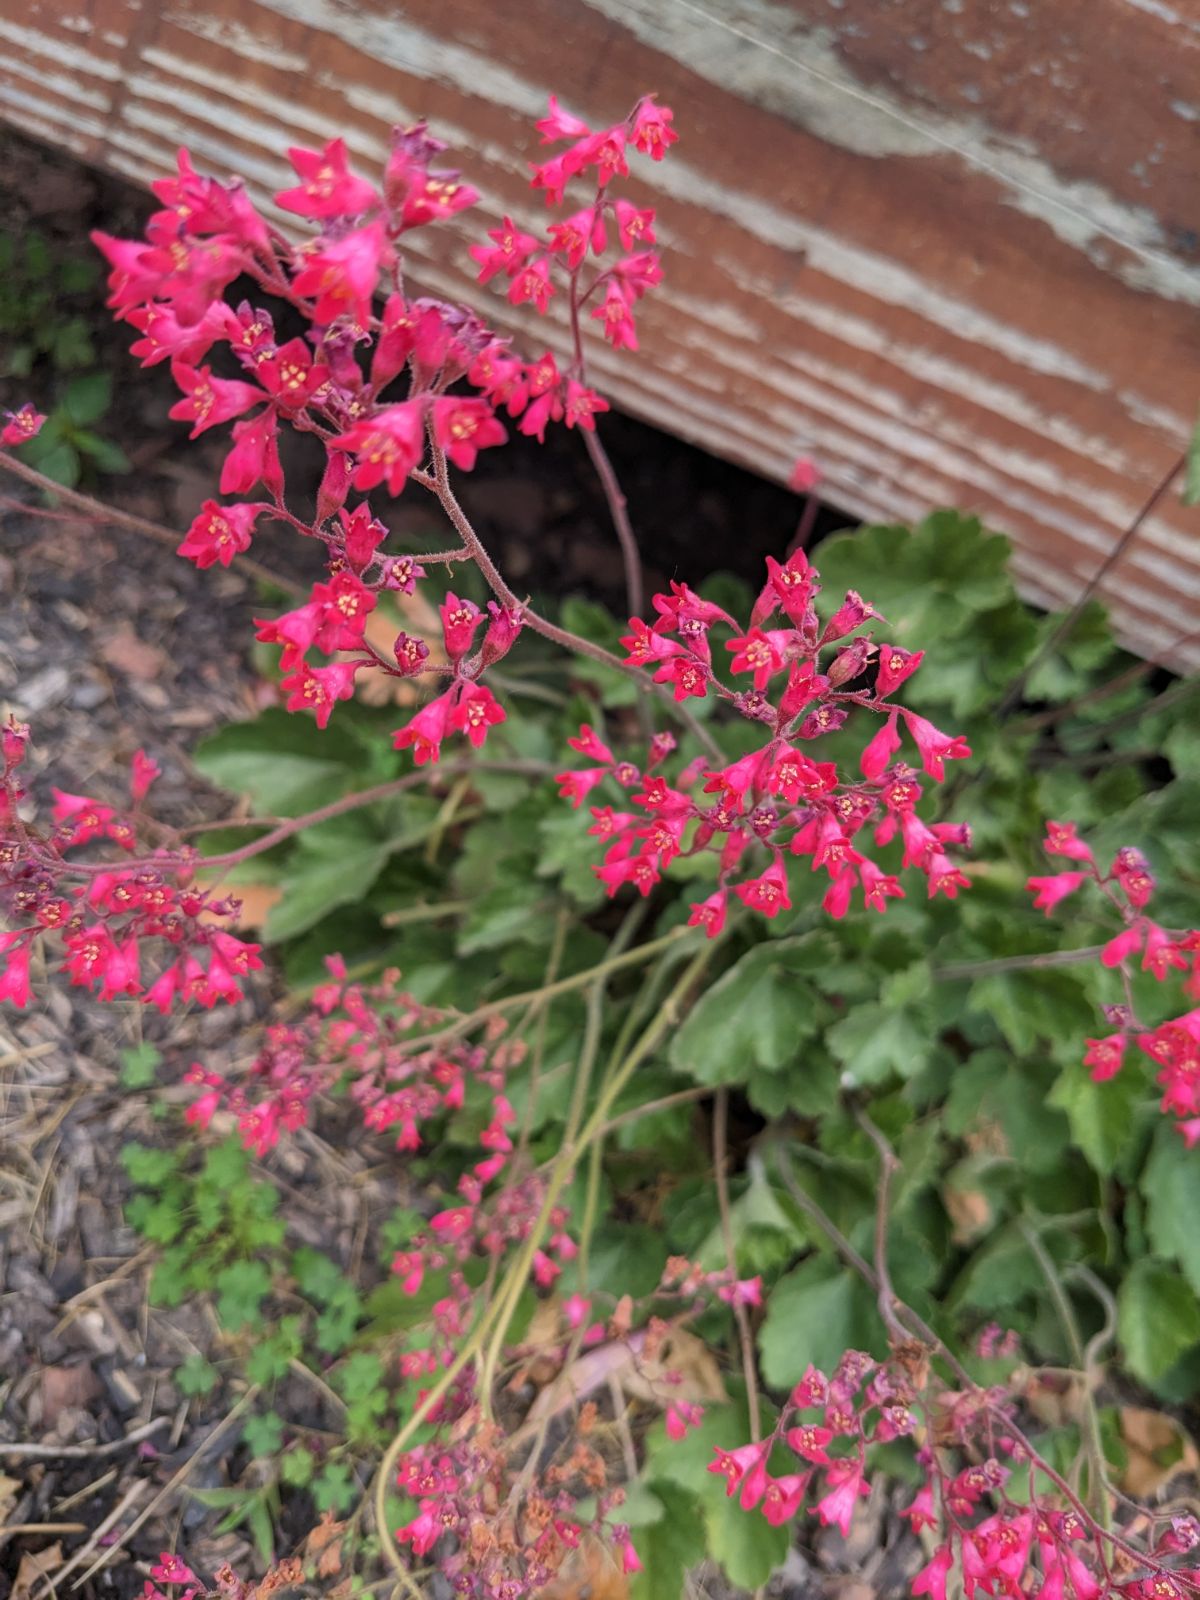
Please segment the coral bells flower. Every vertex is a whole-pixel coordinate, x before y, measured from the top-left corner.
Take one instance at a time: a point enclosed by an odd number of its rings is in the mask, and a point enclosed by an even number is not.
[[[22,445],[37,435],[47,419],[45,415],[38,412],[32,403],[26,402],[17,411],[4,413],[7,420],[0,430],[0,445],[7,447],[14,447]]]
[[[418,766],[439,760],[441,745],[449,729],[449,720],[457,694],[457,687],[453,687],[421,709],[407,725],[393,734],[393,745],[397,750],[412,749],[415,762]]]
[[[236,556],[250,548],[256,518],[262,508],[254,505],[238,504],[223,506],[212,500],[206,500],[176,552],[192,561],[201,571],[218,563],[227,568]]]
[[[1066,871],[1055,875],[1040,877],[1030,877],[1027,881],[1027,889],[1035,894],[1034,907],[1045,911],[1048,915],[1056,905],[1076,891],[1080,885],[1091,877],[1091,873]]]
[[[970,756],[971,750],[962,736],[947,736],[925,719],[906,709],[903,713],[910,735],[916,743],[920,752],[924,769],[937,783],[944,781],[944,760],[963,759]]]
[[[1088,1039],[1083,1064],[1088,1067],[1093,1080],[1099,1082],[1105,1081],[1117,1075],[1122,1068],[1127,1041],[1123,1034],[1114,1034],[1098,1040]]]
[[[859,1461],[835,1463],[826,1474],[827,1493],[817,1502],[816,1510],[822,1526],[836,1525],[844,1537],[848,1536],[854,1508],[858,1498],[869,1494],[869,1487],[863,1482],[862,1465]]]
[[[433,401],[432,412],[434,435],[439,445],[454,463],[464,470],[473,469],[479,449],[504,443],[507,437],[506,430],[496,418],[491,406],[486,400],[476,397],[447,396]]]
[[[407,401],[382,408],[330,441],[330,448],[350,451],[357,459],[352,481],[356,489],[368,490],[384,482],[392,495],[400,493],[409,474],[421,459],[424,445],[424,424],[422,406],[416,401]]]
[[[377,220],[334,239],[327,237],[301,251],[302,267],[293,280],[293,289],[299,295],[316,297],[311,316],[318,325],[327,326],[341,317],[347,317],[356,325],[363,326],[369,321],[371,299],[375,292],[383,265],[391,255],[382,221]]]
[[[300,180],[298,187],[278,192],[274,198],[280,208],[308,218],[320,220],[362,213],[379,203],[379,195],[370,183],[349,173],[347,147],[342,138],[332,139],[320,152],[299,148],[288,148],[288,157]]]
[[[176,360],[171,366],[172,376],[185,397],[172,406],[168,414],[173,420],[185,420],[194,422],[189,438],[194,439],[211,427],[240,416],[254,405],[267,398],[262,389],[242,381],[214,378],[208,366],[196,368]]]
[[[6,1001],[18,1008],[23,1008],[28,1004],[31,992],[29,978],[29,971],[32,936],[18,932],[0,933],[0,1001]]]
[[[786,870],[781,857],[777,856],[770,867],[760,876],[734,886],[734,892],[749,909],[757,910],[769,918],[773,918],[782,910],[791,909],[791,903],[787,892],[788,888]]]
[[[473,747],[480,748],[484,744],[489,728],[506,721],[506,714],[503,708],[485,686],[474,684],[464,690],[449,720],[451,726],[466,735]]]
[[[717,937],[724,928],[727,908],[727,893],[719,889],[702,901],[692,903],[687,925],[704,927],[707,937],[711,939]]]

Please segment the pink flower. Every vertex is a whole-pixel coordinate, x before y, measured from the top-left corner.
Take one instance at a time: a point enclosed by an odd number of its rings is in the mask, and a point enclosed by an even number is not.
[[[474,748],[483,747],[489,728],[506,721],[506,714],[503,708],[485,686],[474,684],[464,690],[449,720],[452,727],[464,733]]]
[[[729,668],[734,673],[753,672],[753,686],[759,690],[765,689],[771,677],[782,669],[784,662],[782,646],[791,635],[782,631],[765,632],[756,626],[747,634],[728,641],[724,647],[734,655]]]
[[[456,663],[472,649],[475,634],[483,620],[483,613],[473,601],[459,598],[450,590],[439,608],[442,623],[444,648],[449,659]]]
[[[1028,890],[1035,893],[1034,908],[1043,910],[1048,914],[1062,900],[1074,893],[1092,874],[1080,871],[1065,871],[1054,875],[1028,878],[1026,886]]]
[[[548,257],[541,255],[520,265],[513,275],[508,292],[508,299],[514,306],[531,301],[540,314],[546,314],[549,300],[556,292],[550,277],[550,262]]]
[[[158,1563],[151,1568],[151,1577],[157,1581],[172,1584],[183,1584],[194,1583],[198,1581],[191,1569],[172,1553],[162,1552]]]
[[[1049,821],[1046,824],[1046,839],[1043,845],[1048,854],[1060,855],[1074,860],[1091,863],[1094,859],[1092,851],[1084,842],[1078,839],[1075,823],[1060,823]]]
[[[705,698],[707,694],[707,671],[701,664],[688,657],[677,655],[662,664],[654,674],[655,683],[672,683],[675,702],[681,702],[690,697]]]
[[[439,760],[441,744],[448,730],[448,721],[457,693],[456,688],[452,688],[422,708],[406,726],[393,734],[393,746],[399,750],[412,748],[415,762],[418,766]]]
[[[139,748],[133,755],[131,763],[131,796],[135,803],[140,802],[145,796],[155,780],[161,775],[161,770],[155,761]]]
[[[0,1001],[7,1001],[19,1009],[28,1005],[31,993],[29,978],[29,971],[32,934],[26,936],[19,931],[15,933],[0,934],[0,941],[7,941],[7,945],[0,943],[0,952],[3,952],[4,966],[0,973]]]
[[[822,1526],[836,1525],[844,1537],[848,1535],[852,1515],[857,1499],[870,1491],[863,1481],[861,1462],[836,1462],[826,1474],[827,1493],[818,1502],[816,1508]]]
[[[810,493],[821,480],[821,471],[809,457],[801,456],[794,461],[787,483],[788,488],[797,493]]]
[[[171,365],[172,376],[185,397],[171,407],[168,414],[171,419],[193,421],[193,426],[189,437],[194,439],[209,428],[239,416],[257,403],[268,398],[263,390],[243,381],[212,378],[210,366],[192,367],[181,361],[173,361]]]
[[[962,736],[947,736],[925,719],[908,710],[903,710],[910,735],[918,745],[925,772],[937,782],[944,781],[944,760],[963,759],[970,756],[971,750]]]
[[[478,280],[481,284],[486,283],[499,272],[503,271],[510,277],[514,276],[538,247],[537,239],[519,230],[511,218],[506,215],[500,228],[488,230],[488,237],[495,243],[493,248],[481,245],[471,246],[468,253],[481,265]]]
[[[316,296],[311,318],[320,326],[326,326],[343,316],[363,327],[370,321],[370,304],[378,283],[382,266],[392,253],[387,240],[383,222],[376,220],[335,239],[327,236],[300,252],[302,267],[293,280],[293,289],[301,296]]]
[[[668,1404],[665,1416],[665,1427],[668,1438],[677,1443],[685,1437],[689,1429],[698,1426],[703,1419],[704,1411],[703,1407],[694,1403],[681,1401]]]
[[[702,901],[691,903],[688,926],[704,928],[707,937],[711,939],[717,937],[723,929],[726,920],[727,904],[727,893],[723,890],[717,890]]]
[[[760,1444],[751,1443],[731,1451],[717,1449],[713,1460],[707,1467],[708,1472],[725,1477],[727,1482],[726,1497],[733,1497],[747,1472],[756,1463],[760,1463],[764,1455],[764,1447]]]
[[[370,183],[349,173],[345,140],[337,138],[328,143],[321,152],[295,147],[288,149],[288,157],[300,180],[298,187],[278,192],[274,198],[280,208],[308,218],[320,219],[359,214],[379,203],[379,196]]]
[[[489,402],[481,397],[445,396],[434,400],[432,410],[434,435],[439,445],[454,463],[464,470],[470,470],[474,467],[478,451],[483,448],[504,443],[507,437],[506,430],[496,418]]]
[[[911,1589],[914,1595],[929,1595],[931,1600],[946,1600],[947,1579],[953,1564],[952,1552],[948,1546],[942,1546],[937,1549],[933,1557],[912,1581]]]
[[[772,919],[779,911],[791,909],[791,902],[787,892],[788,888],[786,871],[781,857],[777,856],[770,867],[760,876],[734,886],[734,893],[750,908],[758,911]]]
[[[813,1424],[796,1426],[785,1433],[786,1443],[794,1452],[810,1462],[824,1465],[829,1463],[829,1458],[824,1448],[834,1436],[830,1429]]]
[[[896,729],[897,713],[894,709],[864,749],[860,758],[860,771],[869,782],[880,782],[893,757],[902,745]]]
[[[324,729],[330,720],[335,702],[353,698],[355,674],[367,663],[360,661],[334,662],[323,668],[311,668],[302,660],[292,672],[282,678],[280,685],[286,696],[286,707],[289,711],[310,710],[314,712],[318,727]]]
[[[810,1473],[784,1475],[770,1480],[763,1497],[761,1509],[766,1520],[773,1526],[783,1525],[795,1516],[804,1498],[810,1479]]]
[[[20,446],[36,436],[47,419],[45,415],[38,412],[31,402],[26,402],[17,411],[4,413],[8,420],[0,431],[0,445],[7,447]]]
[[[657,106],[653,96],[647,96],[640,101],[634,113],[631,137],[635,147],[656,161],[663,159],[669,146],[678,140],[678,135],[670,126],[673,119],[673,113],[670,108]]]
[[[888,697],[917,670],[923,660],[924,652],[909,652],[893,645],[884,644],[879,646],[878,653],[879,668],[875,688],[876,696],[881,699]]]
[[[356,468],[352,480],[355,488],[368,490],[385,481],[391,494],[399,494],[408,476],[420,460],[424,444],[424,423],[421,402],[405,401],[384,408],[352,425],[351,429],[329,441],[329,448],[351,451],[356,457]]]
[[[1101,962],[1105,967],[1114,968],[1118,966],[1141,947],[1144,936],[1144,927],[1140,920],[1107,942],[1101,953]]]
[[[550,94],[548,98],[548,115],[535,123],[535,127],[543,136],[543,143],[551,143],[565,139],[576,139],[588,135],[591,131],[588,125],[577,117],[561,109],[556,95]]]
[[[192,560],[199,569],[203,570],[219,562],[223,567],[229,567],[235,556],[249,549],[256,519],[260,508],[254,505],[238,504],[223,506],[213,500],[206,500],[175,553]]]
[[[605,289],[605,298],[603,304],[591,312],[591,316],[602,323],[603,336],[615,349],[626,348],[635,351],[639,348],[636,329],[626,293],[615,279],[609,279]]]
[[[433,1500],[426,1500],[422,1504],[419,1514],[410,1522],[395,1530],[396,1538],[402,1543],[410,1543],[415,1556],[424,1557],[446,1530],[438,1514],[439,1504]]]

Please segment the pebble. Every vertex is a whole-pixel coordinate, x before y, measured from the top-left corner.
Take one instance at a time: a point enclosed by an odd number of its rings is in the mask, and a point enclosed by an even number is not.
[[[94,710],[107,700],[109,692],[104,684],[93,679],[80,682],[71,693],[70,703],[73,708],[86,711]]]
[[[46,709],[59,703],[65,696],[70,686],[70,674],[65,666],[53,664],[44,668],[24,683],[19,692],[19,702],[26,715],[36,716]]]

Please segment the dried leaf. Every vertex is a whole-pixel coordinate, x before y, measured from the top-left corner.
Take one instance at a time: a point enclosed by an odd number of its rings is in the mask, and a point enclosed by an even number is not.
[[[1140,1500],[1151,1499],[1180,1472],[1200,1473],[1200,1457],[1195,1444],[1174,1419],[1154,1410],[1123,1406],[1119,1412],[1121,1433],[1127,1452],[1127,1463],[1120,1481],[1123,1491]]]
[[[993,1215],[992,1206],[987,1196],[980,1190],[961,1189],[947,1185],[943,1190],[942,1199],[952,1224],[952,1235],[954,1243],[968,1246],[992,1227]]]
[[[670,1328],[653,1356],[646,1354],[619,1377],[627,1395],[665,1406],[673,1402],[704,1404],[720,1404],[728,1398],[717,1361],[704,1341],[683,1328]]]
[[[106,638],[100,650],[106,663],[136,682],[149,683],[161,677],[167,661],[162,650],[139,639],[128,624],[121,624]]]
[[[22,1486],[20,1481],[0,1473],[0,1524],[7,1517],[15,1503]]]
[[[335,1577],[341,1572],[343,1563],[343,1537],[347,1522],[335,1520],[332,1511],[326,1511],[319,1524],[310,1531],[305,1542],[305,1552],[307,1557],[316,1561],[316,1570],[320,1577]]]
[[[537,1593],[535,1600],[629,1600],[629,1580],[614,1549],[593,1534],[584,1534],[577,1548],[569,1552],[553,1580]]]
[[[23,1552],[11,1592],[11,1600],[30,1600],[34,1589],[41,1586],[41,1580],[47,1579],[63,1565],[62,1543],[57,1541],[39,1552]]]

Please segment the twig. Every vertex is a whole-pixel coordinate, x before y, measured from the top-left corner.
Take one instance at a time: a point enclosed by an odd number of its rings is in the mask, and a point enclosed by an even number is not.
[[[743,1373],[746,1386],[748,1414],[752,1440],[757,1444],[762,1437],[759,1395],[756,1376],[753,1337],[747,1309],[736,1296],[737,1268],[728,1186],[728,1089],[722,1085],[716,1095],[713,1123],[713,1161],[722,1235],[732,1294],[731,1302],[740,1343]]]
[[[934,981],[952,981],[1000,974],[1013,971],[1055,968],[1077,964],[1097,958],[1105,947],[1101,944],[1069,950],[1044,952],[1032,955],[1023,955],[956,963],[933,968],[931,974]]]
[[[160,1417],[136,1428],[121,1438],[113,1441],[88,1445],[55,1445],[36,1443],[0,1443],[0,1458],[11,1457],[39,1460],[81,1460],[101,1458],[116,1454],[126,1448],[139,1443],[169,1424],[170,1418]]]
[[[1143,504],[1105,559],[1087,582],[1071,607],[1009,687],[993,714],[997,718],[1003,717],[1019,699],[1033,671],[1073,630],[1082,612],[1098,587],[1119,562],[1135,539],[1145,521],[1168,492],[1179,473],[1186,467],[1187,457],[1184,453],[1177,459]]]
[[[475,772],[497,771],[535,776],[545,775],[553,769],[551,764],[538,761],[515,760],[511,761],[465,762],[447,764],[436,774],[418,770],[365,790],[353,792],[301,816],[285,820],[261,837],[232,851],[210,856],[197,856],[195,867],[203,871],[237,865],[272,848],[300,831],[419,786],[434,776],[460,776]],[[78,863],[61,862],[62,870],[80,875],[93,875],[112,870],[112,862]],[[154,856],[120,861],[122,871],[162,868],[165,858]],[[252,825],[250,820],[240,825]]]
[[[887,1239],[890,1208],[891,1182],[900,1164],[891,1144],[865,1111],[859,1108],[854,1112],[858,1124],[874,1143],[879,1154],[881,1169],[876,1209],[875,1250],[875,1270],[877,1282],[877,1303],[881,1317],[893,1343],[908,1343],[911,1336],[896,1314],[900,1302],[891,1282],[887,1256]]]

